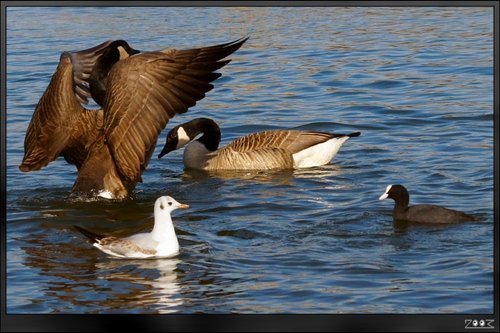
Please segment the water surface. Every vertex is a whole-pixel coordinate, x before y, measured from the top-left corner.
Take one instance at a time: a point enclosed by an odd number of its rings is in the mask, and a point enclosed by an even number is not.
[[[10,7],[7,13],[7,313],[489,313],[493,312],[493,41],[492,8],[369,8],[365,7],[299,8],[34,8]],[[61,158],[39,172],[21,173],[18,168],[22,159],[24,135],[34,109],[56,68],[61,51],[85,49],[109,39],[126,39],[132,47],[142,50],[204,46],[237,39],[246,35],[251,37],[232,57],[212,91],[189,112],[173,119],[160,137],[155,156],[159,153],[168,129],[200,115],[215,119],[223,130],[223,144],[248,133],[269,129],[294,128],[338,132],[362,131],[362,136],[348,140],[331,164],[309,170],[211,175],[183,170],[181,150],[160,159],[153,158],[132,198],[122,202],[73,202],[67,199],[77,172]],[[124,235],[152,228],[154,199],[165,193],[192,207],[172,214],[183,252],[171,260],[117,260],[98,251],[71,228],[74,223],[103,234]],[[392,201],[377,201],[388,184],[402,183],[410,190],[412,203],[433,203],[479,215],[482,221],[445,227],[394,225],[391,218]],[[38,16],[51,24],[39,24]]]

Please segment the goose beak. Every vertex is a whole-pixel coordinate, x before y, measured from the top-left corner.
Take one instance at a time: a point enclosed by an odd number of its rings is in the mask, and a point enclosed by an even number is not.
[[[130,52],[129,54],[132,55],[137,54],[141,52],[140,50],[132,49],[131,47]]]
[[[160,153],[159,152],[158,158],[160,158],[172,151],[176,149],[172,149],[166,145],[165,146]]]
[[[191,207],[187,204],[180,204],[179,203],[178,208],[185,209]]]

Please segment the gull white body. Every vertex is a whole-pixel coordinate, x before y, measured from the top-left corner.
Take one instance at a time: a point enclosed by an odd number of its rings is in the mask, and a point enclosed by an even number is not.
[[[178,203],[176,200],[168,196],[162,196],[156,200],[154,211],[154,226],[151,232],[147,233],[140,233],[128,237],[120,238],[110,236],[106,237],[93,233],[75,225],[76,229],[93,241],[93,245],[104,253],[121,258],[167,258],[176,256],[179,252],[179,244],[172,221],[170,213],[177,208],[188,208],[188,205]]]

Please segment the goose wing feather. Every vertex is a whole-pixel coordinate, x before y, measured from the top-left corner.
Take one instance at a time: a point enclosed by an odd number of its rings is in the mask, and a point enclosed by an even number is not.
[[[108,45],[113,41],[109,40],[96,46],[85,50],[74,52],[68,52],[73,68],[73,86],[75,97],[80,104],[88,104],[88,99],[92,97],[90,92],[88,80],[96,62]]]
[[[237,151],[227,146],[220,150],[219,149],[217,156],[210,160],[207,169],[212,170],[224,170],[229,169],[254,170],[293,169],[293,155],[287,150],[282,148],[270,147],[263,147],[252,150],[244,151]]]
[[[51,106],[52,101],[51,94],[48,89],[39,102],[36,108],[26,132],[24,143],[24,156],[19,168],[23,172],[38,170],[44,167],[57,158],[66,145],[69,140],[74,116],[69,109],[56,107]],[[59,96],[59,101],[63,103],[68,102],[63,100],[65,96]],[[55,88],[50,83],[49,88]],[[57,80],[54,76],[52,81]]]
[[[50,82],[38,103],[36,107],[26,133],[24,145],[24,158],[19,168],[23,171],[31,171],[40,169],[56,159],[71,143],[73,132],[79,127],[78,122],[83,121],[81,117],[85,111],[80,103],[86,103],[89,96],[87,79],[98,57],[111,41],[107,41],[92,48],[75,52],[62,52],[57,68],[52,77]],[[88,113],[83,118],[88,118]],[[93,114],[90,118],[96,118]]]
[[[140,181],[140,175],[147,165],[159,134],[164,128],[170,119],[177,114],[185,112],[203,98],[207,92],[214,88],[211,82],[218,78],[221,74],[214,72],[229,62],[229,60],[221,60],[238,49],[246,40],[246,38],[234,42],[210,47],[179,51],[171,49],[162,51],[144,53],[122,60],[110,70],[104,108],[104,133],[113,155],[115,161],[122,176],[131,181]]]
[[[285,130],[272,130],[255,133],[235,140],[227,145],[232,149],[239,152],[247,152],[264,148],[278,148],[287,150],[289,153],[294,154],[302,150],[323,142],[327,141],[333,137],[333,135],[328,133],[309,131]]]

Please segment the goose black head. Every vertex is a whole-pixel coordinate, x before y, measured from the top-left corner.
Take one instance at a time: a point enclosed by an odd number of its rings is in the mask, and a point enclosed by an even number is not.
[[[107,50],[103,53],[103,57],[108,51],[110,54],[110,58],[115,61],[112,64],[116,63],[118,60],[122,60],[127,58],[135,54],[140,53],[140,51],[132,48],[129,45],[126,41],[122,40],[116,40],[111,43],[107,48]]]
[[[208,150],[213,151],[217,149],[221,139],[220,127],[212,120],[208,118],[197,118],[189,122],[176,126],[167,134],[165,146],[157,157],[160,158],[170,152],[181,148],[196,138],[199,134],[203,133],[202,137],[198,139]]]
[[[166,141],[164,147],[158,156],[160,158],[172,151],[176,150],[181,148],[195,138],[197,134],[194,133],[190,127],[185,128],[183,124],[175,127],[167,133]]]
[[[98,59],[95,64],[89,79],[89,87],[92,98],[101,106],[103,106],[106,93],[106,87],[108,75],[114,64],[135,54],[139,53],[141,51],[131,48],[127,42],[123,40],[116,40],[109,44]]]

